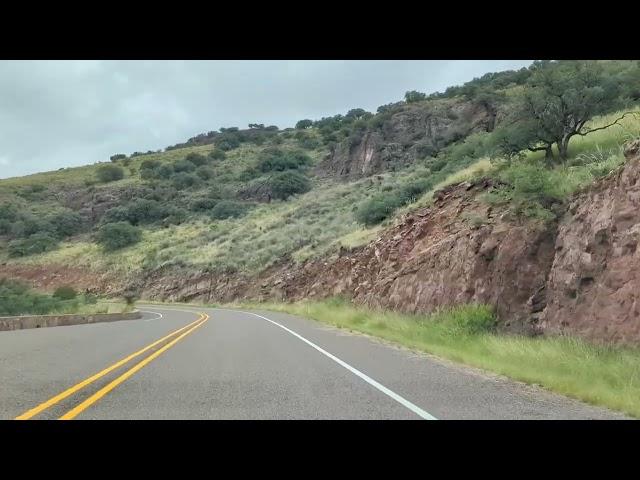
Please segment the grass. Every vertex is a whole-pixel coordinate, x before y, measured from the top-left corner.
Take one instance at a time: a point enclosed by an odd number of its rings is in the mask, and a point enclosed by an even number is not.
[[[325,301],[290,303],[272,303],[242,304],[246,308],[286,312],[317,320],[338,327],[375,336],[409,348],[496,373],[530,384],[537,384],[549,390],[593,404],[610,408],[640,418],[640,349],[611,346],[599,346],[571,337],[529,337],[500,335],[493,331],[494,319],[489,307],[481,305],[467,305],[423,315],[413,315],[383,310],[376,310],[355,306],[338,298]]]

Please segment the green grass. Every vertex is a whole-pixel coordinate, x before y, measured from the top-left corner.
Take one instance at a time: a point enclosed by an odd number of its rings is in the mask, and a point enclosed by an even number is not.
[[[537,384],[549,390],[596,405],[608,407],[640,418],[640,349],[609,346],[597,346],[572,337],[529,337],[500,335],[492,331],[493,317],[490,308],[482,305],[466,305],[425,315],[415,315],[357,307],[344,301],[334,300],[286,304],[274,303],[243,304],[241,307],[285,312],[313,319],[338,327],[375,336],[409,348],[496,373],[530,384]]]

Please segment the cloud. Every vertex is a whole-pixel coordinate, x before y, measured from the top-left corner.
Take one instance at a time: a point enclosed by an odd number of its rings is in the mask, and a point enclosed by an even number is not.
[[[373,111],[380,105],[402,99],[405,91],[415,89],[426,92],[441,91],[451,84],[459,84],[490,71],[519,68],[530,64],[528,60],[496,61],[260,61],[0,61],[0,152],[1,178],[108,160],[111,154],[160,149],[185,140],[199,133],[230,126],[246,127],[248,123],[274,124],[283,127],[292,126],[301,118],[318,118],[339,113],[358,107]]]

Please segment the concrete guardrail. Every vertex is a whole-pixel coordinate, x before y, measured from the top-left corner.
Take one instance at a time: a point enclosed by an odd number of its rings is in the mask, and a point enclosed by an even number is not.
[[[23,316],[0,317],[0,331],[16,330],[25,329],[76,325],[115,321],[140,319],[142,316],[141,312],[136,310],[132,312],[122,313],[90,314],[43,315]]]

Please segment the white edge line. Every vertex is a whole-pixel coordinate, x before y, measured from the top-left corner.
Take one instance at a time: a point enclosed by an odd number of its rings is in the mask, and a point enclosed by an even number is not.
[[[215,308],[215,310],[221,310],[252,315],[263,319],[283,329],[309,345],[362,379],[377,389],[416,414],[426,420],[436,420],[438,419],[422,409],[394,392],[365,374],[345,362],[297,333],[282,325],[266,317],[253,313],[244,311],[227,309]]]
[[[144,320],[146,322],[163,318],[163,316],[161,313],[157,312],[150,311],[146,310],[139,310],[140,312],[145,313],[151,313],[157,315],[158,315],[158,317]]]

